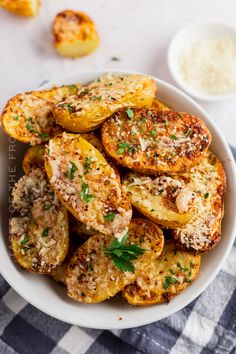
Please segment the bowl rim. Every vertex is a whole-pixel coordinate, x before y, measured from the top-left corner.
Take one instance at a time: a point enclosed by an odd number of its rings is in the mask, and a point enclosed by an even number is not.
[[[140,315],[140,320],[130,320],[125,323],[122,321],[118,321],[114,324],[106,326],[93,323],[93,320],[82,320],[78,319],[74,320],[69,319],[66,315],[59,314],[45,302],[39,304],[34,298],[32,301],[30,294],[25,293],[21,286],[14,284],[14,276],[9,274],[8,273],[2,262],[0,262],[0,271],[2,275],[12,288],[29,303],[41,311],[61,321],[63,321],[72,325],[76,325],[87,328],[102,329],[126,329],[149,324],[167,317],[175,313],[185,307],[200,295],[209,285],[214,279],[220,270],[232,247],[235,238],[236,228],[236,220],[235,216],[232,220],[232,232],[228,235],[229,240],[224,250],[224,253],[218,264],[214,269],[203,285],[199,287],[197,291],[187,299],[176,305],[173,311],[167,307],[164,315],[156,315],[155,311],[151,311],[151,315],[148,319],[144,316]],[[151,75],[141,73],[128,70],[97,70],[95,71],[88,71],[71,76],[49,82],[40,86],[41,90],[51,89],[54,85],[66,85],[68,82],[79,79],[73,79],[78,77],[89,76],[98,77],[106,73],[117,74],[142,74],[153,78],[157,85],[160,84],[168,90],[169,89],[175,92],[189,102],[192,106],[200,111],[205,119],[211,124],[218,135],[227,157],[233,161],[234,161],[233,155],[227,143],[219,130],[208,114],[201,106],[190,97],[179,89],[163,80],[161,80]],[[236,184],[236,167],[234,163],[229,166],[231,173],[233,182]]]
[[[232,24],[221,21],[196,21],[183,27],[174,35],[169,44],[167,51],[167,62],[170,74],[179,87],[183,90],[188,94],[195,98],[203,101],[212,102],[217,102],[224,101],[232,99],[236,97],[236,91],[229,94],[215,95],[211,95],[200,91],[192,87],[185,80],[181,78],[181,76],[175,68],[174,62],[176,62],[176,59],[174,59],[173,51],[179,38],[194,29],[195,30],[209,26],[210,27],[215,27],[228,29],[231,31],[235,32],[235,39],[236,37],[236,27]]]

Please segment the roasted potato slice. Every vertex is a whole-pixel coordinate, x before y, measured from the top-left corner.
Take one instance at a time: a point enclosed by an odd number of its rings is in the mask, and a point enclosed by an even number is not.
[[[0,0],[0,6],[8,11],[12,12],[18,15],[31,17],[32,16],[37,16],[41,7],[41,0]]]
[[[160,111],[169,111],[172,109],[169,107],[164,103],[155,98],[153,101],[152,106],[153,109],[156,109]]]
[[[36,145],[29,148],[26,152],[23,159],[22,166],[23,170],[25,174],[29,174],[32,170],[37,168],[44,167],[44,159],[45,149],[45,145],[41,144],[43,145]]]
[[[97,231],[89,227],[77,219],[71,214],[69,212],[69,230],[71,234],[74,234],[84,239],[84,238],[87,239],[87,238],[96,234],[97,234]]]
[[[85,13],[72,10],[64,10],[56,15],[53,24],[54,45],[59,54],[63,56],[72,58],[84,56],[89,54],[96,50],[99,44],[99,37],[94,23],[90,17]]]
[[[194,215],[194,195],[193,191],[186,187],[183,181],[171,177],[165,176],[152,177],[140,175],[136,173],[130,173],[124,178],[123,183],[124,188],[133,206],[139,210],[140,212],[153,221],[166,227],[172,227],[170,228],[180,227],[188,223]]]
[[[68,96],[77,94],[77,92],[81,89],[82,85],[77,83],[78,84],[66,85],[68,86],[55,87],[49,90],[35,91],[31,92],[33,95],[46,100],[47,101],[52,103],[55,104],[67,98]]]
[[[165,243],[162,254],[157,259],[150,263],[136,279],[133,283],[124,288],[122,292],[123,297],[132,305],[144,306],[166,302],[177,295],[193,282],[196,278],[200,269],[201,257],[198,255],[194,255],[185,251],[177,250],[175,245],[172,243]]]
[[[133,262],[134,268],[134,272],[124,272],[118,269],[113,262],[110,256],[105,256],[103,249],[109,247],[114,237],[109,235],[98,234],[91,237],[80,247],[74,255],[69,264],[66,275],[66,280],[68,292],[68,296],[75,300],[90,303],[98,303],[113,296],[123,289],[127,285],[134,281],[138,275],[142,274],[145,268],[155,259],[159,256],[163,248],[164,240],[163,234],[160,228],[155,224],[150,221],[143,219],[137,219],[132,221],[129,227],[129,231],[128,244],[140,244],[146,251],[135,260]]]
[[[65,133],[54,138],[49,141],[48,153],[45,157],[45,167],[49,179],[60,200],[75,217],[89,227],[106,234],[119,234],[125,232],[130,222],[132,214],[132,209],[130,204],[114,171],[99,152],[87,141],[79,135]]]
[[[221,162],[212,152],[208,151],[198,165],[190,170],[185,172],[181,177],[188,182],[187,186],[195,193],[198,207],[191,221],[183,227],[172,230],[172,234],[173,238],[179,247],[196,252],[205,252],[211,250],[221,239],[221,223],[224,212],[224,208],[223,195],[226,188],[226,176]]]
[[[53,112],[57,123],[69,131],[82,133],[91,131],[95,129],[99,126],[113,113],[118,109],[122,107],[150,107],[155,96],[156,86],[154,80],[147,76],[135,74],[131,75],[118,75],[106,74],[96,81],[81,89],[78,94],[69,97],[63,101],[55,105]]]
[[[198,164],[204,153],[208,148],[211,142],[211,135],[204,122],[192,115],[170,111],[165,112],[152,109],[129,108],[119,110],[112,115],[102,126],[102,141],[106,152],[120,164],[139,172],[150,174],[174,174],[189,169],[193,166]]]
[[[14,213],[10,221],[10,242],[12,250],[16,260],[23,269],[40,274],[45,274],[49,273],[63,261],[67,253],[69,240],[68,231],[68,222],[67,211],[61,204],[56,196],[47,179],[44,169],[35,169],[27,175],[24,175],[16,184],[12,194],[13,201]]]
[[[2,114],[2,126],[5,132],[12,137],[22,142],[32,144],[30,145],[40,144],[49,140],[51,136],[53,136],[61,132],[61,127],[56,125],[52,112],[53,104],[31,93],[26,93],[22,94],[18,94],[9,100]]]

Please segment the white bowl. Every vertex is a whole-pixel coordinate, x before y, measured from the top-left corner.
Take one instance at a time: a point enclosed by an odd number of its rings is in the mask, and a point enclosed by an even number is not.
[[[183,29],[178,32],[173,38],[169,46],[167,55],[168,65],[171,74],[176,83],[185,91],[192,96],[198,99],[206,101],[220,101],[236,97],[236,92],[230,94],[222,95],[213,95],[207,94],[196,89],[186,82],[182,76],[180,70],[179,62],[179,58],[184,48],[185,48],[189,45],[202,39],[210,38],[214,38],[220,36],[228,36],[236,41],[236,28],[228,24],[223,23],[219,22],[198,22],[183,28]]]
[[[15,142],[1,131],[0,178],[1,211],[0,230],[1,234],[0,243],[1,254],[0,263],[0,271],[9,284],[25,299],[40,310],[58,319],[69,323],[86,327],[103,329],[126,328],[140,326],[162,319],[181,309],[193,300],[209,285],[221,268],[232,246],[236,229],[235,211],[236,207],[236,175],[233,157],[227,143],[206,112],[190,98],[179,90],[165,82],[154,78],[158,87],[158,97],[178,111],[185,111],[202,118],[210,128],[213,138],[212,150],[222,159],[227,174],[228,188],[225,198],[225,214],[222,231],[223,236],[221,241],[212,252],[203,256],[201,269],[199,277],[190,287],[167,304],[140,308],[129,306],[119,296],[111,300],[99,304],[89,305],[74,302],[67,297],[64,287],[56,283],[47,276],[30,274],[20,269],[15,263],[9,252],[8,237],[8,185],[12,185],[9,175],[13,175],[12,168],[8,170],[8,155],[11,156],[14,144],[16,145],[17,161],[12,160],[14,165],[16,161],[18,165],[17,171],[19,172],[23,153],[27,147],[23,144]],[[101,71],[79,74],[53,83],[53,85],[72,84],[78,82],[85,84],[106,73]],[[42,89],[51,88],[52,84],[43,85]],[[8,149],[8,141],[11,143]]]

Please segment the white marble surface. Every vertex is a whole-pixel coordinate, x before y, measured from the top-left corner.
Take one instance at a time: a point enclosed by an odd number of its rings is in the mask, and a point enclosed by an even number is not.
[[[97,69],[121,69],[132,70],[154,75],[169,82],[173,83],[167,68],[166,59],[166,51],[169,43],[174,34],[183,26],[199,20],[218,20],[235,24],[236,0],[136,0],[43,0],[43,7],[39,16],[33,19],[24,19],[0,10],[0,110],[8,97],[19,92],[33,89],[45,79],[54,80],[78,72]],[[67,8],[78,9],[88,13],[95,21],[102,40],[99,48],[93,55],[80,59],[72,60],[59,57],[54,50],[52,46],[51,25],[53,18],[58,11]],[[236,129],[236,102],[231,100],[219,103],[200,103],[209,112],[229,142],[236,145],[235,137]],[[113,55],[121,59],[116,62],[110,60]]]

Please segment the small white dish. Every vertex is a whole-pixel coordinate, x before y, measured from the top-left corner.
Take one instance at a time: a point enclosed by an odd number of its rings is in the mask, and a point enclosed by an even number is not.
[[[192,96],[198,99],[206,101],[220,101],[236,97],[236,91],[232,93],[223,95],[211,95],[203,92],[194,88],[184,80],[180,71],[179,58],[183,50],[189,45],[200,40],[208,38],[224,37],[225,36],[229,37],[236,41],[236,27],[232,26],[232,25],[219,22],[197,22],[182,29],[174,36],[170,44],[168,49],[167,58],[169,70],[173,78],[178,85],[186,92]]]
[[[223,163],[226,171],[228,188],[225,197],[225,214],[222,227],[222,239],[212,252],[202,256],[202,262],[199,276],[192,285],[167,304],[163,304],[144,307],[138,307],[130,306],[118,296],[108,301],[91,305],[75,302],[67,297],[65,288],[54,281],[48,276],[31,274],[24,271],[16,264],[9,249],[8,236],[8,213],[9,189],[17,179],[21,173],[22,156],[28,147],[26,144],[15,142],[14,139],[8,137],[0,130],[0,238],[0,247],[1,251],[0,266],[1,274],[13,288],[17,292],[30,303],[40,310],[51,316],[65,322],[85,327],[101,329],[121,329],[139,326],[160,320],[180,310],[201,294],[212,281],[222,267],[229,253],[234,241],[236,230],[236,219],[235,215],[236,205],[236,175],[234,159],[227,143],[209,116],[195,101],[175,87],[161,80],[154,78],[158,88],[158,98],[172,107],[177,111],[185,111],[200,117],[206,123],[210,130],[213,138],[211,149],[219,156]],[[109,70],[104,71],[81,73],[40,87],[40,89],[49,89],[54,86],[78,83],[86,84],[96,79],[107,72],[113,72],[117,74],[128,74],[132,72],[121,72]]]

